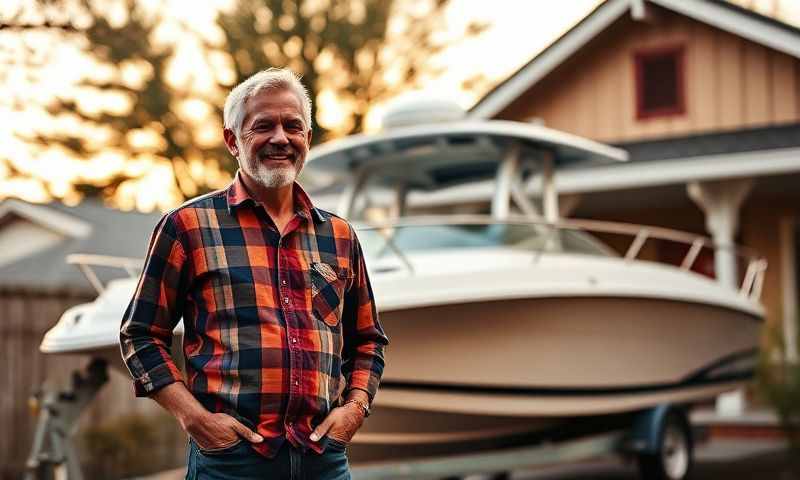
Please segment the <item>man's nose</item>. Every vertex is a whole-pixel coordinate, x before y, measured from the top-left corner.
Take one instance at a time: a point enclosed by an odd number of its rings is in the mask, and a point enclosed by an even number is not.
[[[269,138],[269,143],[273,144],[284,145],[289,144],[288,139],[282,126],[278,125],[275,129],[273,135]]]

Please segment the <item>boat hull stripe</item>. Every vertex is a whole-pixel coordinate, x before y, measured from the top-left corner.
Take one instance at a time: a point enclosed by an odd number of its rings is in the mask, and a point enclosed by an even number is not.
[[[611,387],[512,387],[420,382],[410,382],[386,380],[381,382],[380,389],[389,389],[417,390],[429,392],[486,394],[530,396],[572,396],[607,395],[656,392],[734,382],[747,380],[753,378],[754,368],[723,374],[713,375],[714,371],[731,365],[743,360],[755,359],[758,349],[750,349],[728,355],[688,375],[685,379],[678,382]]]

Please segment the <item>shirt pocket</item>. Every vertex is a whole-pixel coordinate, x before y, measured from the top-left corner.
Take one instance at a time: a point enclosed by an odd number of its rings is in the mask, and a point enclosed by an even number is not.
[[[340,323],[344,302],[344,292],[350,278],[349,271],[339,266],[321,262],[312,262],[309,271],[312,300],[312,310],[315,317],[330,327],[336,327]]]

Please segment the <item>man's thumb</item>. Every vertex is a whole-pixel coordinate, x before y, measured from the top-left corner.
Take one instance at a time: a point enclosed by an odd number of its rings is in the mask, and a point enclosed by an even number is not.
[[[322,423],[317,426],[310,436],[310,439],[315,442],[317,441],[325,435],[326,435],[330,427],[330,421],[328,416]]]
[[[233,427],[238,434],[246,439],[252,443],[259,443],[263,441],[263,437],[258,434],[254,432],[244,425],[237,420],[233,419],[234,420]]]

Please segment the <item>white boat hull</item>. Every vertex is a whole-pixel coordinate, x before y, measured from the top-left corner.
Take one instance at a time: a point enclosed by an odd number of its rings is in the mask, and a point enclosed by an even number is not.
[[[586,419],[631,413],[664,403],[681,404],[698,402],[733,389],[752,375],[761,321],[751,314],[707,305],[665,300],[584,297],[529,299],[441,306],[385,312],[381,320],[391,340],[385,373],[373,414],[355,438],[350,452],[354,462],[457,453],[507,444],[516,440],[538,438],[578,418]]]
[[[457,389],[526,389],[556,391],[563,389],[626,389],[668,385],[684,381],[728,356],[754,351],[757,347],[761,321],[750,314],[713,306],[657,299],[572,297],[567,299],[555,298],[533,298],[395,310],[383,314],[381,320],[391,340],[383,384],[431,385]]]

